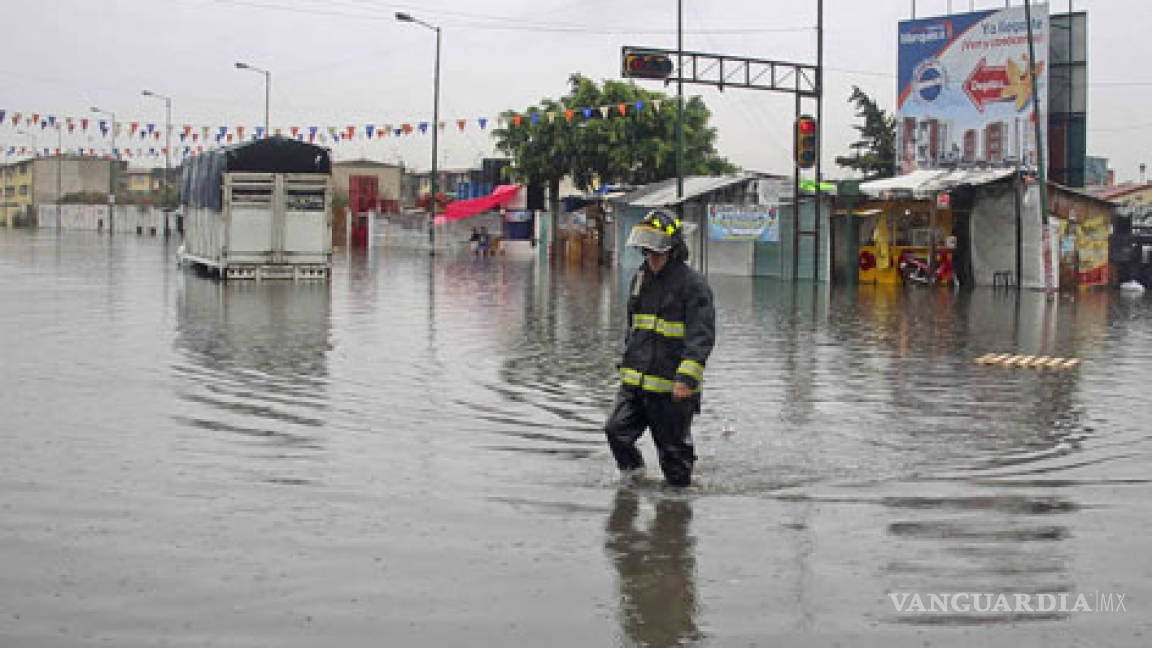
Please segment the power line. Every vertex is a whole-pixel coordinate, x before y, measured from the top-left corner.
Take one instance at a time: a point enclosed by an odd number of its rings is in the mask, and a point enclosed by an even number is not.
[[[631,35],[673,35],[676,30],[658,30],[638,28],[617,29],[606,29],[602,26],[565,23],[550,23],[527,21],[509,17],[487,16],[446,11],[438,11],[431,14],[456,17],[450,24],[467,26],[474,30],[505,31],[530,31],[550,33],[594,34],[608,36]],[[225,4],[313,15],[339,16],[391,22],[395,19],[386,13],[337,11],[329,9],[274,4],[252,0],[214,0],[218,4]],[[685,30],[685,33],[697,34],[728,35],[814,31],[815,27],[797,27],[759,28],[749,27]]]

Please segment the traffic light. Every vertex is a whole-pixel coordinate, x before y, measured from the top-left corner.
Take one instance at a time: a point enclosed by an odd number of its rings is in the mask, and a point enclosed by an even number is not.
[[[800,115],[795,122],[794,149],[796,167],[807,169],[815,165],[817,154],[817,122],[811,115]]]
[[[662,52],[641,50],[635,50],[625,47],[623,53],[622,68],[622,75],[627,78],[656,79],[667,79],[673,71],[673,65],[671,59],[668,55]]]

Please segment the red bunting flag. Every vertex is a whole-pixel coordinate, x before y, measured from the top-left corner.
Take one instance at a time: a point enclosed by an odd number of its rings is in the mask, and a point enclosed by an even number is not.
[[[183,130],[185,135],[186,136],[190,135],[192,130],[192,126],[187,124],[183,126]]]
[[[405,134],[409,134],[412,132],[412,128],[411,124],[406,123],[402,125],[402,130]]]
[[[567,109],[565,112],[565,117],[566,121],[571,122],[574,116],[574,110],[572,109]]]
[[[17,112],[13,114],[12,119],[12,123],[14,126],[19,124],[20,119],[21,117],[21,113]]]
[[[457,124],[460,131],[464,131],[466,124],[466,120],[464,119],[459,119],[458,121],[457,119]]]
[[[520,114],[514,114],[513,118],[513,122],[515,126],[520,126],[522,121],[522,118]]]
[[[237,126],[235,130],[236,130],[237,136],[239,139],[243,139],[243,136],[245,128],[242,126]],[[231,142],[231,138],[229,135],[228,141]]]
[[[138,128],[138,122],[130,122],[130,135],[134,136]]]
[[[347,133],[347,138],[351,140],[354,136],[355,128],[355,126],[350,125],[346,127]]]
[[[621,103],[617,106],[619,113],[620,111],[621,116],[625,116],[626,114],[626,105],[625,103]]]
[[[298,134],[299,130],[299,126],[294,126],[290,128],[290,131],[294,139]]]
[[[35,113],[33,113],[30,120],[29,119],[29,124],[34,124],[39,123],[39,114]]]

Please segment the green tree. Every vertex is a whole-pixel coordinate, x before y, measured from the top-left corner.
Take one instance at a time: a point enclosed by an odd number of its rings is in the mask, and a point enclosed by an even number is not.
[[[838,165],[860,171],[869,179],[889,177],[894,174],[896,155],[895,143],[896,137],[896,118],[878,106],[876,102],[858,87],[854,86],[849,102],[856,105],[856,116],[864,120],[863,125],[852,126],[859,132],[859,139],[849,146],[853,153],[848,156],[838,156],[835,160]]]
[[[644,184],[676,176],[676,113],[674,101],[662,93],[645,90],[630,82],[607,80],[602,85],[578,73],[569,77],[569,93],[557,99],[548,98],[518,113],[521,117],[520,126],[512,123],[515,111],[504,112],[505,126],[494,131],[498,149],[513,158],[511,173],[517,180],[545,182],[554,190],[563,176],[570,175],[578,186],[587,189],[599,184]],[[734,173],[738,168],[715,153],[716,130],[708,125],[710,113],[698,96],[684,102],[685,175]],[[667,102],[658,110],[653,109],[653,101]],[[598,109],[610,105],[610,111],[606,117]],[[622,103],[628,115],[621,116],[617,110]],[[572,120],[567,119],[567,110],[573,110]]]

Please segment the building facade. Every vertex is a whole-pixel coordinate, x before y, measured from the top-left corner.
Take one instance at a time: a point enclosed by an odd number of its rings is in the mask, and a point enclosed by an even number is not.
[[[356,160],[333,162],[332,167],[332,180],[335,190],[347,196],[350,192],[351,180],[352,176],[370,176],[376,178],[378,187],[378,198],[382,205],[396,205],[402,194],[402,180],[404,173],[402,167],[392,164],[361,159]]]
[[[0,221],[9,226],[24,218],[30,218],[33,205],[53,204],[62,198],[77,194],[95,195],[100,194],[106,197],[110,186],[113,161],[85,156],[64,155],[58,156],[40,157],[7,164],[0,168],[0,194],[4,199],[0,203]],[[119,168],[117,183],[121,191],[126,187],[126,163],[117,161]]]

